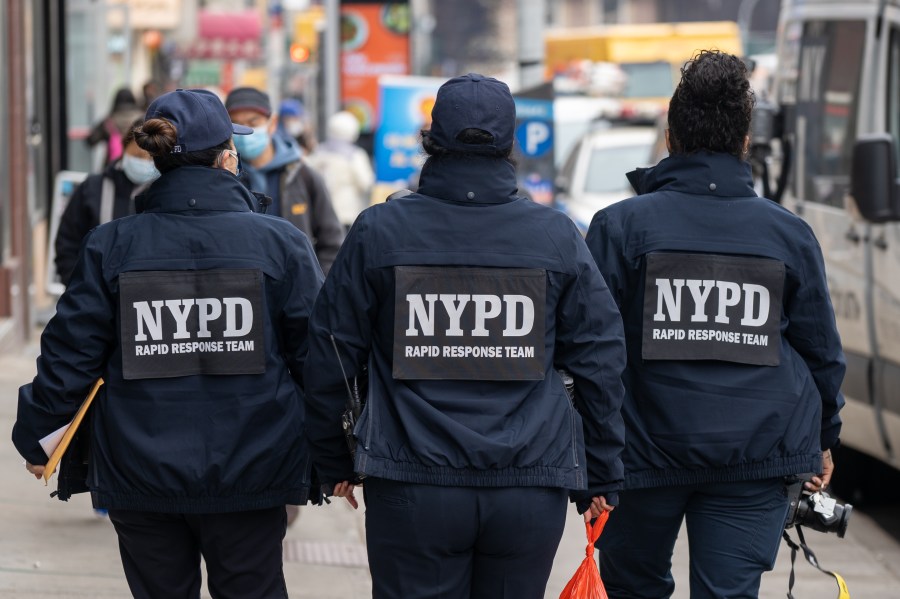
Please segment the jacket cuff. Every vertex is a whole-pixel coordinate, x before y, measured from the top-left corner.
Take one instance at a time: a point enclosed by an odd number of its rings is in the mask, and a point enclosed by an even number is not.
[[[605,497],[607,504],[614,506],[618,506],[619,502],[619,495],[618,491],[612,491],[604,493],[596,493],[592,495],[585,491],[579,491],[571,494],[571,499],[576,505],[577,510],[579,514],[583,514],[589,509],[594,496],[601,496]]]

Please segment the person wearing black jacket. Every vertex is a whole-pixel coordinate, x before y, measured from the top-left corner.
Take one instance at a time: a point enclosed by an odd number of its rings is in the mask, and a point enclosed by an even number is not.
[[[623,413],[626,425],[625,482],[621,508],[610,519],[598,543],[602,576],[610,599],[672,596],[671,558],[677,535],[685,522],[690,548],[690,596],[694,599],[757,597],[762,573],[773,567],[789,507],[784,477],[809,474],[808,490],[826,488],[833,472],[831,450],[838,444],[844,400],[840,389],[846,366],[831,304],[821,249],[809,225],[773,201],[756,196],[747,157],[753,101],[745,64],[740,58],[716,51],[703,51],[686,64],[669,106],[667,140],[670,155],[650,169],[639,169],[627,175],[639,195],[597,212],[585,240],[623,315],[628,352]]]
[[[364,474],[367,542],[374,598],[542,598],[564,526],[567,496],[575,500],[587,519],[616,504],[622,476],[623,425],[619,411],[623,391],[624,337],[620,316],[579,232],[564,214],[517,196],[515,166],[508,160],[514,142],[515,104],[505,83],[473,73],[446,82],[438,91],[431,130],[422,133],[427,159],[417,192],[366,209],[355,221],[316,302],[310,325],[310,356],[306,366],[309,434],[320,479],[355,505],[353,485]],[[368,373],[367,401],[353,433],[358,441],[354,463],[342,432],[341,416],[348,397],[345,376],[360,376],[364,365]],[[568,374],[572,375],[575,396],[567,394]]]
[[[210,594],[215,598],[287,597],[281,559],[286,525],[285,504],[306,504],[311,492],[310,458],[305,435],[302,372],[307,353],[307,322],[323,278],[308,237],[282,219],[255,213],[259,201],[237,179],[239,164],[231,134],[248,134],[250,129],[232,124],[220,99],[206,90],[176,90],[154,100],[135,139],[151,155],[161,175],[137,201],[136,214],[101,225],[88,234],[69,284],[41,338],[35,381],[21,387],[13,440],[29,471],[40,477],[47,457],[38,441],[70,420],[96,378],[105,380],[90,410],[91,450],[87,482],[95,508],[106,508],[118,534],[121,558],[130,589],[137,598],[199,597],[201,584],[200,559],[205,559]]]
[[[67,286],[71,277],[83,239],[91,229],[99,225],[134,213],[135,197],[143,191],[159,174],[149,154],[135,143],[134,130],[143,123],[143,118],[133,122],[123,139],[124,155],[104,168],[103,172],[90,175],[75,189],[60,220],[55,241],[55,267],[62,283]]]

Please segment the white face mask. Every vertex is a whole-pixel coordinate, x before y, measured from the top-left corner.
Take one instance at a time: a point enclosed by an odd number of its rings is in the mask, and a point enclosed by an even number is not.
[[[305,130],[305,126],[303,122],[299,120],[292,120],[284,122],[285,131],[292,137],[297,137],[302,134]]]
[[[141,158],[128,154],[124,154],[122,160],[122,168],[127,178],[136,185],[139,185],[153,181],[160,176],[160,172],[156,168],[152,159],[147,159]]]

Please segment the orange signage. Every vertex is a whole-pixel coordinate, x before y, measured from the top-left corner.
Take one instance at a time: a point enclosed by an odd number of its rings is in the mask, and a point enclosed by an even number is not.
[[[341,79],[342,101],[344,109],[354,113],[360,121],[364,132],[372,132],[379,116],[378,97],[378,78],[383,75],[406,75],[410,73],[409,44],[409,32],[410,18],[409,5],[404,2],[356,3],[343,5],[341,9]]]

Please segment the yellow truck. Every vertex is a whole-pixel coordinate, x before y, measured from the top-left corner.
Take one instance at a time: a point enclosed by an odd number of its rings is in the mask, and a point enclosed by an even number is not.
[[[717,49],[738,55],[743,53],[739,27],[734,21],[714,22],[663,23],[616,25],[549,30],[545,35],[545,61],[548,78],[564,73],[575,64],[586,61],[593,63],[612,63],[618,66],[625,75],[624,85],[621,93],[624,116],[653,117],[666,107],[679,75],[679,70],[683,64],[701,49]]]

